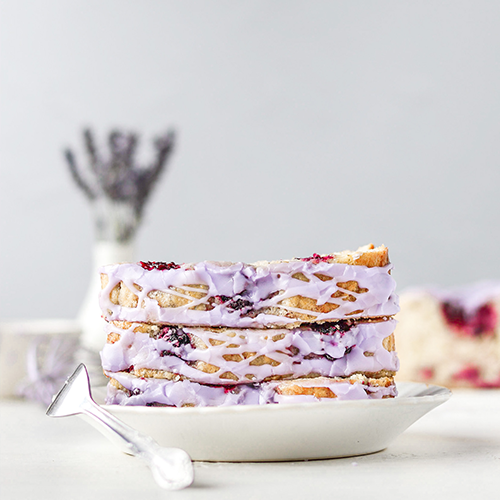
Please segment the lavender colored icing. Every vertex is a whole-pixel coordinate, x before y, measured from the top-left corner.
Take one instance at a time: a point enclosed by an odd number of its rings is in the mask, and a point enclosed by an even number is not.
[[[398,300],[395,294],[395,282],[389,272],[393,266],[371,267],[322,262],[314,263],[309,261],[294,260],[286,262],[268,263],[264,265],[226,264],[206,261],[182,266],[178,269],[162,270],[145,270],[140,265],[131,263],[106,266],[99,271],[108,275],[109,281],[100,293],[100,305],[106,319],[144,322],[178,324],[194,326],[220,326],[244,328],[255,328],[296,323],[297,319],[281,316],[291,312],[305,314],[315,317],[314,321],[325,321],[341,319],[347,317],[368,317],[391,316],[398,312]],[[302,296],[316,301],[319,306],[328,302],[339,305],[337,309],[322,313],[283,305],[280,301],[296,296]],[[138,308],[128,308],[112,303],[110,299],[111,290],[121,282],[138,296]],[[189,299],[190,303],[174,308],[160,307],[156,299],[149,294],[157,290]],[[171,288],[177,288],[184,291],[205,293],[203,289],[194,289],[188,285],[201,285],[208,287],[205,295],[197,300]],[[348,281],[356,281],[361,288],[369,290],[364,292],[349,292],[336,285]],[[245,306],[235,309],[231,305],[231,300],[220,303],[213,299],[221,296],[244,301]],[[341,297],[331,297],[337,291],[350,294],[355,300],[351,301]],[[280,315],[270,314],[263,309],[277,307]],[[291,277],[297,273],[301,273],[310,281],[305,281]],[[329,280],[317,278],[317,274],[333,278]],[[202,310],[207,305],[209,310]]]
[[[318,399],[313,396],[285,396],[277,394],[275,390],[277,383],[268,383],[257,385],[244,385],[229,389],[222,387],[208,386],[188,381],[179,381],[175,382],[156,379],[142,379],[134,377],[126,373],[106,373],[114,378],[131,393],[130,395],[108,384],[107,404],[112,404],[136,406],[144,406],[152,404],[156,404],[179,407],[184,405],[205,406],[221,406],[258,404],[291,403],[314,401],[331,401],[330,398]],[[328,386],[336,395],[339,400],[379,399],[385,396],[396,396],[396,387],[393,385],[389,387],[371,387],[356,383],[352,384],[347,382],[340,382],[321,383],[317,385]]]
[[[194,348],[192,343],[175,346],[167,337],[153,338],[146,333],[134,333],[134,324],[126,331],[107,324],[107,332],[120,332],[120,339],[112,344],[106,344],[101,353],[103,369],[110,372],[126,371],[132,366],[136,369],[146,368],[176,373],[191,380],[206,384],[237,384],[262,381],[273,376],[284,376],[293,374],[293,379],[313,373],[327,377],[348,376],[355,373],[375,373],[382,370],[397,371],[400,366],[396,353],[387,351],[382,341],[394,331],[396,324],[395,319],[379,322],[353,324],[347,331],[335,330],[330,333],[323,333],[307,327],[288,329],[258,330],[247,329],[237,330],[223,330],[216,332],[201,328],[177,327],[183,332],[197,337],[208,349]],[[206,373],[192,366],[198,360],[220,368],[214,373]],[[254,359],[264,355],[275,361],[278,365],[267,364],[255,365]],[[229,371],[239,380],[220,378]],[[228,354],[237,356],[239,361],[224,359]],[[223,344],[213,346],[210,339],[215,339]],[[248,379],[246,374],[252,374],[254,378]]]

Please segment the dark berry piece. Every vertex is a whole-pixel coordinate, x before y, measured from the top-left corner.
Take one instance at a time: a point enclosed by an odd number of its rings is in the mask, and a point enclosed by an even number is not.
[[[157,338],[163,339],[172,344],[173,347],[180,347],[184,345],[190,345],[191,343],[189,335],[180,328],[173,326],[167,326],[162,328]]]
[[[228,308],[235,310],[240,310],[252,306],[252,302],[249,301],[245,299],[239,298],[233,298],[227,305]]]
[[[157,334],[157,338],[162,339],[167,339],[168,341],[168,337],[172,334],[178,333],[177,332],[178,328],[174,326],[166,326],[162,327],[158,335]]]
[[[216,295],[214,298],[216,303],[220,305],[221,304],[228,302],[231,298],[231,297],[223,295]]]
[[[353,324],[352,320],[340,320],[336,322],[330,322],[319,324],[311,324],[310,326],[312,330],[326,335],[333,335],[338,332],[343,333],[349,331]]]
[[[238,295],[234,297],[231,297],[223,295],[214,296],[214,302],[220,305],[225,304],[225,307],[234,311],[252,307],[253,303],[250,301],[242,298]]]
[[[133,396],[137,396],[137,395],[141,394],[142,391],[138,388],[135,388],[130,391]]]
[[[166,263],[166,262],[147,261],[145,262],[141,261],[138,263],[143,269],[148,270],[164,270],[179,269],[181,266],[173,262]]]

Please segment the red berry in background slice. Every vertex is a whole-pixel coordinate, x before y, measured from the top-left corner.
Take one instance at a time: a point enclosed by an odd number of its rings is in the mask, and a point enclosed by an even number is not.
[[[467,366],[458,372],[454,374],[453,378],[456,380],[466,381],[475,384],[480,380],[480,372],[478,368],[473,366]]]
[[[448,324],[452,325],[458,328],[463,328],[466,324],[465,313],[464,309],[460,306],[451,302],[443,302],[441,305],[441,309],[444,316]]]
[[[494,307],[490,304],[484,304],[472,313],[467,314],[463,307],[458,304],[450,302],[443,302],[441,305],[441,310],[447,323],[459,333],[468,336],[476,336],[493,335],[498,321],[497,314]]]
[[[493,334],[497,323],[497,315],[494,307],[490,304],[485,304],[479,308],[474,316],[470,322],[471,327],[474,335]]]
[[[430,367],[422,367],[419,371],[419,376],[421,380],[427,381],[431,380],[434,376],[434,369]]]

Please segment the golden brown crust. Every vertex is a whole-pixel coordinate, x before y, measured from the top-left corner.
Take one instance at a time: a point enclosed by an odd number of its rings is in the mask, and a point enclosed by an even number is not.
[[[353,265],[361,265],[369,267],[383,267],[389,263],[388,249],[383,245],[376,247],[372,244],[370,244],[359,248],[355,251],[348,250],[334,254],[335,258],[331,262]]]
[[[276,392],[281,395],[289,396],[310,395],[320,398],[335,398],[337,397],[333,390],[327,385],[332,386],[332,384],[349,382],[351,384],[360,383],[366,387],[389,387],[394,385],[394,379],[390,376],[375,378],[368,377],[360,374],[356,374],[346,378],[340,377],[331,378],[319,377],[315,379],[306,378],[285,381],[280,383],[276,388]]]
[[[396,351],[395,350],[395,340],[394,333],[384,339],[382,344],[385,349],[390,352]]]

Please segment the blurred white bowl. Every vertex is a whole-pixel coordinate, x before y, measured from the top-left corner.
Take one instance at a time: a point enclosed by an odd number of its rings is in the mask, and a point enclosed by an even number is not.
[[[81,330],[78,321],[59,319],[42,319],[40,320],[25,320],[0,322],[0,397],[8,397],[19,396],[37,400],[44,403],[50,402],[52,395],[57,392],[74,368],[74,358],[78,345]]]

